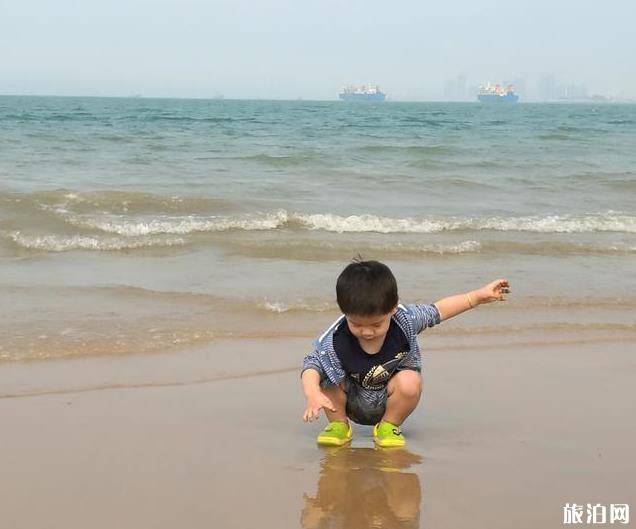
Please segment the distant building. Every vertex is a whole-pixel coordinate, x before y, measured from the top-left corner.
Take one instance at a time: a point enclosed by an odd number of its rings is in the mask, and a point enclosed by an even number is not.
[[[444,97],[445,99],[450,101],[454,101],[456,97],[456,90],[454,81],[450,80],[446,80],[444,83]]]
[[[573,100],[577,100],[588,99],[587,91],[585,85],[581,84],[571,84],[567,85],[560,85],[557,91],[559,99]]]
[[[538,99],[545,101],[550,101],[555,100],[557,96],[556,89],[556,83],[553,75],[549,74],[542,76],[539,80],[537,88],[538,94]]]
[[[588,100],[589,96],[585,85],[581,83],[559,83],[553,75],[545,75],[540,78],[537,86],[538,90],[538,99],[544,101],[573,100]]]
[[[465,75],[459,75],[454,79],[449,79],[444,82],[444,98],[449,101],[466,101],[468,96],[467,89],[467,81]]]
[[[456,79],[456,99],[462,101],[466,99],[466,77],[463,75],[459,75]]]

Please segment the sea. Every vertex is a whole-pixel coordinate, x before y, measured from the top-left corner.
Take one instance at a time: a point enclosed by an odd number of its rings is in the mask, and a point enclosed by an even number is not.
[[[517,347],[530,351],[549,343],[598,343],[600,354],[607,339],[633,342],[636,337],[636,104],[558,104],[402,103],[362,104],[339,102],[1,96],[0,101],[0,362],[18,362],[101,355],[149,354],[208,344],[221,339],[307,337],[307,347],[339,313],[334,298],[336,276],[354,258],[382,260],[394,271],[403,303],[430,303],[448,295],[475,289],[497,278],[508,278],[512,289],[507,301],[485,305],[429,331],[422,349]]]

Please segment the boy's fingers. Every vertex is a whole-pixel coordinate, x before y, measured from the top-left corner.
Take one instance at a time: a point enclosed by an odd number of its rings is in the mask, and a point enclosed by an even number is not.
[[[314,408],[309,408],[311,409],[306,410],[304,416],[305,423],[306,422],[312,422],[317,419],[319,415],[319,411]]]

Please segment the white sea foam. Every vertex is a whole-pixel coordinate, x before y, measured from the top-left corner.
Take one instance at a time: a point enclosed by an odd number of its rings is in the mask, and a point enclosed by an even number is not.
[[[101,217],[77,215],[59,209],[57,213],[69,223],[76,226],[131,237],[148,235],[169,234],[185,235],[200,232],[219,232],[233,230],[255,231],[272,230],[284,227],[300,227],[305,229],[341,233],[436,233],[446,231],[507,231],[549,233],[615,232],[636,233],[636,216],[612,212],[592,214],[509,217],[494,216],[488,217],[441,217],[417,218],[409,217],[399,218],[378,216],[369,214],[344,216],[329,213],[319,214],[305,214],[288,212],[284,210],[235,216],[164,216],[149,218],[110,215]]]
[[[466,253],[470,253],[480,251],[481,245],[478,241],[470,240],[468,241],[464,241],[460,243],[451,245],[436,245],[431,248],[431,251],[442,254],[449,253],[453,254]]]
[[[290,310],[288,306],[281,302],[266,302],[262,305],[266,310],[271,312],[282,313],[286,312]]]
[[[467,229],[475,229],[505,231],[521,231],[545,233],[576,233],[599,232],[619,232],[636,233],[636,216],[618,214],[613,212],[608,212],[604,214],[532,216],[512,218],[491,217],[484,219],[476,219],[467,225]]]
[[[322,312],[335,309],[335,305],[326,302],[313,304],[301,301],[295,302],[289,302],[287,303],[279,301],[265,301],[258,306],[269,312],[284,313],[292,311]]]
[[[432,233],[444,231],[479,231],[483,230],[552,233],[615,232],[636,233],[636,217],[612,212],[602,214],[507,217],[459,217],[419,219],[411,218],[393,218],[370,215],[350,216],[346,217],[330,214],[302,215],[292,215],[291,217],[310,229],[339,232],[416,233]]]
[[[479,242],[474,240],[467,240],[458,243],[440,244],[425,244],[403,243],[399,242],[383,245],[370,245],[368,249],[372,252],[394,252],[412,254],[452,254],[471,253],[480,251],[483,245]]]
[[[181,246],[185,244],[184,239],[173,237],[169,238],[165,237],[127,238],[115,237],[105,238],[88,236],[36,235],[25,235],[18,231],[16,232],[3,233],[4,236],[23,248],[56,252],[61,252],[79,249],[101,251],[113,251],[154,247],[162,247]]]
[[[94,229],[109,233],[113,233],[127,237],[163,234],[178,234],[182,235],[199,232],[210,232],[225,231],[234,229],[250,231],[277,229],[288,221],[288,214],[283,210],[261,216],[229,217],[214,216],[210,217],[185,216],[177,217],[162,217],[150,219],[139,219],[119,217],[105,218],[98,218],[82,217],[75,215],[65,215],[66,220],[70,223],[79,227]]]
[[[397,218],[381,217],[367,214],[363,215],[354,215],[345,217],[332,214],[320,214],[306,215],[298,214],[293,216],[293,219],[312,230],[323,230],[341,233],[348,232],[406,233],[430,233],[445,230],[445,223],[434,220],[418,220],[410,218]]]

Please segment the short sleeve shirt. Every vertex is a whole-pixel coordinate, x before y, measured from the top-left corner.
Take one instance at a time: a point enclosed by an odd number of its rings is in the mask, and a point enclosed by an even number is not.
[[[394,319],[392,319],[383,344],[379,352],[374,354],[366,353],[362,348],[357,338],[351,333],[346,318],[343,321],[333,335],[333,343],[335,351],[348,377],[366,389],[377,390],[385,388],[390,378],[394,373],[401,359],[408,353],[410,349],[408,340]]]

